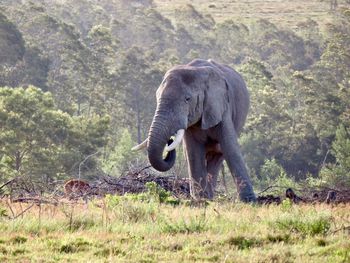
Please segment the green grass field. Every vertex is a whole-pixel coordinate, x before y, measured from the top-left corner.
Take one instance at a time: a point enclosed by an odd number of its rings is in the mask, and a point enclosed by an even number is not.
[[[205,205],[182,204],[178,206],[166,205],[153,202],[145,202],[112,198],[90,202],[86,204],[68,204],[34,206],[16,219],[12,218],[31,205],[28,204],[6,204],[3,200],[0,206],[0,262],[318,262],[350,262],[350,220],[349,205],[332,206],[321,204],[296,206],[286,202],[279,206],[253,206],[227,202],[213,202]]]

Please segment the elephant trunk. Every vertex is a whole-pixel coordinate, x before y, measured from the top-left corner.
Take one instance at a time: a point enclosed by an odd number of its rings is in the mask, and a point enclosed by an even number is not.
[[[167,171],[172,168],[175,162],[176,156],[176,151],[174,150],[169,151],[163,160],[163,155],[164,149],[168,142],[169,146],[173,141],[169,139],[173,134],[167,123],[164,118],[159,115],[159,111],[157,111],[153,120],[150,130],[148,140],[148,157],[152,167],[161,172]]]

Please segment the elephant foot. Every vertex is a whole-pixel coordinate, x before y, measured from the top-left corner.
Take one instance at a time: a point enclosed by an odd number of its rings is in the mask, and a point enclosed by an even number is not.
[[[240,194],[239,197],[240,201],[244,202],[245,203],[255,203],[257,201],[256,197],[254,193],[249,194],[251,195],[244,195]]]
[[[239,190],[239,197],[240,201],[244,202],[245,203],[254,203],[258,200],[257,199],[254,192],[252,187],[251,184],[246,184],[242,189],[242,186]]]

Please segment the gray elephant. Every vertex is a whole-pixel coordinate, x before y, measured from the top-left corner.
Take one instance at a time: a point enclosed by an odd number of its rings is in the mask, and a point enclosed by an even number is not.
[[[186,65],[175,66],[166,73],[162,82],[156,93],[157,101],[157,106],[148,137],[144,142],[132,149],[137,150],[147,147],[149,160],[152,166],[159,171],[167,171],[173,166],[176,158],[175,149],[184,138],[184,146],[188,164],[189,173],[191,180],[191,196],[196,197],[213,198],[218,174],[223,161],[225,159],[235,180],[238,189],[240,200],[253,203],[256,199],[252,186],[238,143],[238,137],[246,119],[249,107],[249,95],[245,84],[241,76],[229,66],[220,64],[213,61],[196,59]],[[164,149],[168,154],[163,158]]]

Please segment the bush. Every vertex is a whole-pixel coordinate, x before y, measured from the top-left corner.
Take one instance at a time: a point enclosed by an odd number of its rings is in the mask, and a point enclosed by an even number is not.
[[[270,159],[272,160],[265,160],[265,162],[261,168],[260,174],[260,178],[256,178],[255,180],[255,184],[256,184],[258,188],[262,190],[267,188],[267,187],[275,185],[281,187],[276,191],[279,191],[278,195],[279,194],[285,194],[281,192],[284,192],[285,188],[293,188],[295,189],[298,185],[293,179],[287,176],[287,174],[283,168],[275,159]]]
[[[171,192],[167,191],[158,185],[154,182],[150,182],[146,183],[147,194],[150,200],[153,200],[157,202],[167,204],[176,205],[180,204],[180,200],[176,198],[173,198]]]

